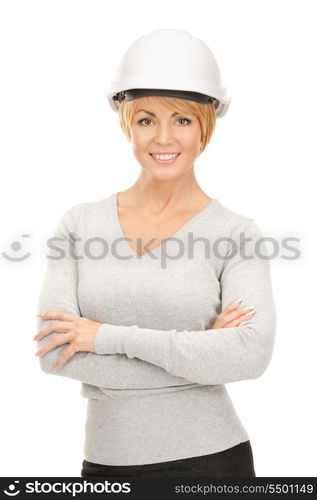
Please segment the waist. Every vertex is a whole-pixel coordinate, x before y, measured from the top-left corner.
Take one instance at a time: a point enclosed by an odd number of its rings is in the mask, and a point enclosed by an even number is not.
[[[206,386],[191,387],[191,388],[178,387],[174,390],[148,394],[141,397],[123,396],[116,391],[103,393],[103,399],[89,399],[87,405],[85,459],[91,462],[108,465],[135,465],[179,459],[221,451],[249,438],[236,413],[231,400],[224,385]]]
[[[81,395],[88,399],[110,400],[109,398],[119,399],[134,398],[138,399],[142,397],[157,396],[164,394],[176,393],[180,391],[191,390],[195,388],[206,387],[200,384],[192,383],[158,388],[136,389],[112,389],[104,387],[99,387],[84,383],[82,383],[81,390]],[[214,389],[225,386],[222,385],[207,386]]]

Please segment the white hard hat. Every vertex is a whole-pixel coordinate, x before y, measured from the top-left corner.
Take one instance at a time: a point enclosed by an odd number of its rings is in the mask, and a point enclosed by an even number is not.
[[[226,90],[222,85],[221,77],[217,61],[208,46],[201,40],[193,37],[187,31],[175,29],[159,29],[137,39],[127,50],[119,66],[115,79],[111,84],[110,89],[105,92],[106,98],[114,111],[118,111],[121,100],[129,100],[148,95],[161,95],[177,97],[205,103],[213,103],[218,117],[223,117],[227,111],[231,100],[226,94]]]

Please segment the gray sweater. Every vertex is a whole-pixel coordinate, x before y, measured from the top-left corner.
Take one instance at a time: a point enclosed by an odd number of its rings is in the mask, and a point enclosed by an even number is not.
[[[123,234],[117,211],[117,192],[104,199],[72,205],[60,218],[53,236],[60,239],[48,248],[48,263],[38,302],[38,312],[61,309],[102,323],[96,335],[95,352],[77,352],[57,373],[51,370],[67,344],[55,348],[39,359],[44,372],[82,381],[81,394],[87,401],[84,458],[91,462],[108,465],[139,465],[180,459],[220,452],[247,440],[249,436],[235,410],[224,384],[261,377],[270,362],[275,338],[276,314],[265,241],[257,241],[264,236],[255,221],[224,206],[215,198],[201,211],[184,224],[173,236],[145,255],[139,256],[131,249]],[[240,307],[255,306],[256,312],[246,324],[238,327],[211,329],[215,319],[226,306],[239,298],[243,299]],[[37,343],[38,348],[55,336],[63,333],[53,332]],[[51,320],[37,318],[37,331]]]

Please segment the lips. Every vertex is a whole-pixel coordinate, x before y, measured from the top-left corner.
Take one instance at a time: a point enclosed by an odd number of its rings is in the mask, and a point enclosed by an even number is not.
[[[154,155],[154,154],[149,153],[155,163],[162,165],[168,165],[172,164],[177,161],[177,160],[180,155],[180,153],[174,153],[174,156],[173,156],[168,159],[160,159],[155,156]]]
[[[179,157],[181,153],[149,153],[149,155],[153,157],[154,159],[158,159],[153,155],[177,155],[172,158],[174,159],[178,158],[178,155]]]

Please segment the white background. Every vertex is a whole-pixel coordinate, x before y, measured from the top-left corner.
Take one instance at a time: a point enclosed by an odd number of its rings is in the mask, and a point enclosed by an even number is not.
[[[140,167],[120,127],[118,116],[105,101],[104,92],[114,78],[117,67],[125,51],[136,38],[160,28],[184,29],[205,42],[214,52],[232,103],[226,116],[219,120],[209,146],[196,163],[196,175],[203,190],[229,208],[254,219],[266,235],[281,240],[287,237],[299,238],[300,259],[287,261],[281,257],[289,253],[281,249],[278,257],[271,262],[272,281],[278,316],[278,324],[274,354],[267,370],[261,378],[226,385],[237,411],[250,436],[257,476],[316,476],[316,327],[315,323],[316,281],[316,103],[316,22],[314,1],[267,0],[211,1],[124,1],[118,2],[77,0],[29,1],[0,1],[0,70],[1,252],[16,256],[30,252],[30,257],[16,264],[0,254],[1,320],[1,476],[80,476],[83,454],[86,400],[80,396],[80,382],[42,372],[35,354],[36,305],[46,266],[45,243],[63,212],[73,204],[104,198],[117,191],[124,191],[136,181]],[[20,253],[10,247],[15,240],[23,244]]]

